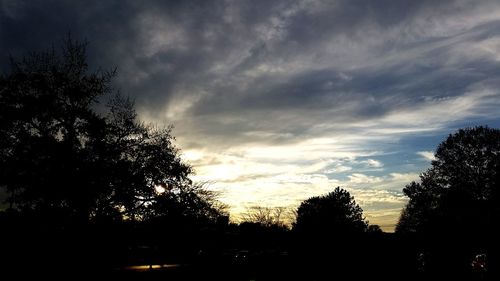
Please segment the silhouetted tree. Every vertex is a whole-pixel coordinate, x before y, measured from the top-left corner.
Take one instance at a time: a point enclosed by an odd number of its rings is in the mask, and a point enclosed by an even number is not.
[[[286,222],[290,220],[291,212],[283,207],[272,207],[252,206],[243,217],[244,221],[249,222],[257,223],[267,227],[281,227],[286,228],[288,223]]]
[[[335,190],[323,196],[312,197],[302,202],[297,211],[297,220],[294,229],[300,232],[304,232],[330,234],[338,234],[361,233],[366,231],[367,225],[363,217],[362,210],[356,203],[348,191],[337,187]]]
[[[370,233],[381,233],[383,232],[379,225],[369,225],[367,229],[367,232]]]
[[[402,212],[396,229],[397,233],[415,233],[408,236],[416,238],[419,243],[418,250],[430,253],[426,263],[426,271],[442,274],[446,276],[467,274],[472,272],[471,262],[472,258],[479,253],[487,253],[492,262],[490,269],[494,271],[498,268],[498,239],[499,233],[496,226],[497,218],[500,214],[499,196],[500,184],[499,178],[500,170],[500,130],[486,127],[477,127],[458,130],[439,145],[435,154],[436,160],[432,161],[432,167],[420,175],[420,183],[412,182],[402,190],[410,199]]]
[[[410,200],[402,212],[397,228],[397,232],[418,232],[450,230],[454,228],[463,232],[463,225],[467,225],[476,232],[487,233],[486,229],[492,225],[494,217],[499,216],[500,166],[500,130],[486,127],[477,127],[473,128],[461,129],[440,144],[435,153],[436,160],[432,161],[432,167],[420,175],[420,183],[412,182],[402,190]]]
[[[172,143],[171,127],[159,128],[139,122],[132,101],[114,93],[111,83],[116,71],[90,71],[86,61],[86,44],[74,41],[68,36],[60,54],[53,50],[47,52],[33,53],[21,60],[12,60],[11,71],[0,76],[0,158],[0,186],[7,191],[9,206],[24,213],[29,213],[59,222],[81,222],[122,219],[141,220],[174,212],[210,218],[218,217],[220,209],[215,208],[214,195],[199,186],[193,185],[188,177],[192,170],[190,166],[181,161],[178,151]],[[97,111],[99,101],[106,96],[113,96],[106,105],[102,114]]]
[[[218,194],[217,192],[206,189],[203,184],[188,184],[184,186],[178,185],[171,186],[165,189],[165,191],[160,193],[156,197],[151,203],[147,210],[146,219],[152,219],[156,218],[167,219],[171,218],[177,220],[185,218],[195,221],[214,223],[227,217],[226,205],[217,200]]]
[[[440,198],[438,187],[431,182],[429,176],[432,171],[429,171],[421,175],[422,183],[412,182],[403,189],[404,194],[410,198],[410,200],[401,212],[400,218],[397,224],[396,229],[397,232],[416,232],[422,230],[428,226],[431,222],[430,220],[437,215],[436,210],[439,203],[439,196]]]

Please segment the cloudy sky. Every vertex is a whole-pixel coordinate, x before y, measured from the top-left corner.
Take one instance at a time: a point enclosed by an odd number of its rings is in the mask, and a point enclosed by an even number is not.
[[[229,204],[234,218],[254,206],[295,206],[303,199],[328,192],[337,186],[346,187],[361,205],[369,221],[391,231],[405,202],[401,192],[405,184],[418,178],[418,174],[428,168],[435,148],[448,134],[461,127],[479,125],[500,126],[500,1],[437,1],[398,1],[380,0],[318,1],[49,1],[0,0],[0,69],[5,70],[9,54],[17,58],[28,51],[47,49],[59,42],[69,30],[75,37],[89,40],[89,59],[92,66],[117,67],[119,72],[115,83],[122,93],[134,97],[141,119],[163,125],[173,124],[178,146],[182,149],[183,156],[196,170],[195,180],[209,182],[211,189],[222,191],[222,200]]]

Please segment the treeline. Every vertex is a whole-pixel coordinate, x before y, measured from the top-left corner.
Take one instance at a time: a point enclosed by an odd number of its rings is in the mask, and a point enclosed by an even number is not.
[[[485,278],[496,276],[498,269],[498,231],[495,223],[500,214],[499,194],[500,160],[500,130],[486,127],[478,127],[459,130],[438,146],[431,168],[423,173],[419,182],[411,182],[403,190],[409,200],[400,217],[395,234],[383,233],[377,225],[368,225],[359,206],[347,191],[339,187],[327,194],[310,198],[302,202],[294,213],[295,219],[292,225],[283,224],[284,209],[254,208],[241,224],[230,223],[226,207],[217,200],[217,194],[189,180],[193,169],[180,158],[178,149],[174,145],[170,127],[162,128],[138,121],[132,100],[121,96],[111,85],[116,70],[90,71],[86,61],[86,44],[75,41],[68,37],[59,53],[54,50],[31,54],[19,60],[12,59],[10,72],[0,75],[0,187],[6,195],[5,205],[0,215],[3,266],[19,274],[27,266],[40,272],[73,272],[118,269],[127,265],[177,263],[190,265],[203,273],[212,272],[221,279],[255,278],[268,280],[297,279],[319,280],[347,274],[354,277],[401,277],[403,273],[428,278],[458,276]],[[193,277],[193,270],[182,274]]]

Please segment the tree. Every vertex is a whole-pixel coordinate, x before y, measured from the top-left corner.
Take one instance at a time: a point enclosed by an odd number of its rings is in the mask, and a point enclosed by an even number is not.
[[[174,209],[180,212],[213,218],[219,215],[214,196],[202,188],[193,185],[189,178],[192,168],[180,159],[178,150],[174,145],[170,127],[160,128],[139,122],[132,101],[117,94],[111,83],[116,71],[90,71],[86,61],[86,43],[76,42],[68,36],[60,53],[54,50],[31,54],[20,60],[12,60],[11,71],[0,76],[0,155],[0,188],[7,190],[9,208],[59,223],[85,223],[91,221],[130,219],[141,220],[164,215]],[[101,114],[97,110],[100,100],[112,96]]]
[[[227,207],[226,205],[217,200],[219,194],[214,191],[206,189],[204,184],[188,184],[184,186],[173,186],[161,193],[151,204],[146,215],[146,219],[172,219],[176,220],[189,219],[190,222],[207,223],[214,223],[224,219],[228,216],[226,211]]]
[[[493,218],[499,215],[500,167],[500,130],[486,127],[459,129],[455,134],[451,135],[438,146],[435,154],[436,160],[432,161],[432,167],[420,175],[420,183],[412,182],[402,190],[410,199],[402,213],[396,229],[399,232],[419,232],[423,233],[436,232],[448,232],[454,229],[464,232],[463,226],[467,224],[470,231],[483,234],[488,233],[493,224]]]
[[[373,225],[369,225],[367,229],[367,232],[370,233],[377,233],[375,234],[381,233],[383,232],[379,225],[375,225],[377,224]]]
[[[351,195],[345,190],[338,187],[334,191],[322,196],[312,197],[302,202],[297,211],[297,220],[294,229],[300,232],[309,233],[339,234],[360,233],[365,232],[367,228],[367,224],[363,217],[362,210],[356,203]]]
[[[288,228],[292,220],[293,212],[284,207],[270,207],[254,206],[249,208],[247,212],[243,217],[243,222],[250,222],[259,224],[265,227],[271,227]]]

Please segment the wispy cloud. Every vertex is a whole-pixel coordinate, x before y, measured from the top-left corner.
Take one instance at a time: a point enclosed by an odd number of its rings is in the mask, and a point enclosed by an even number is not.
[[[421,156],[421,158],[428,161],[432,161],[436,159],[433,151],[418,151],[416,154],[420,156]]]
[[[383,180],[380,177],[368,176],[364,174],[356,173],[354,173],[348,176],[349,180],[349,183],[356,184],[370,184],[379,183]]]

